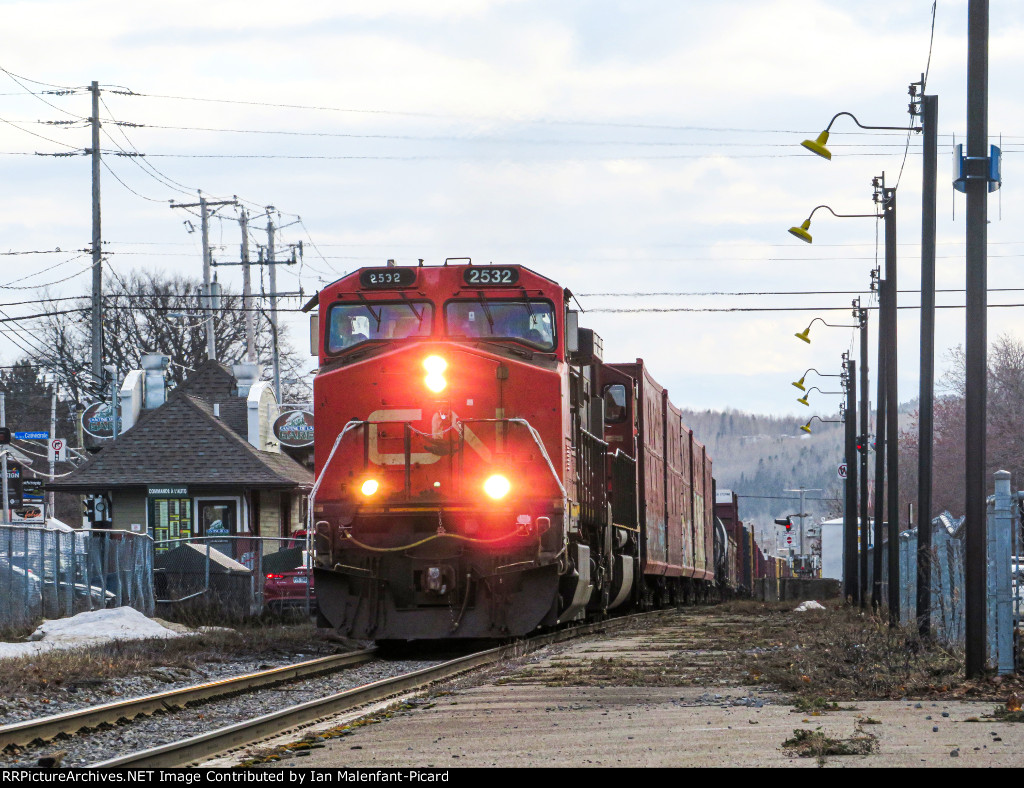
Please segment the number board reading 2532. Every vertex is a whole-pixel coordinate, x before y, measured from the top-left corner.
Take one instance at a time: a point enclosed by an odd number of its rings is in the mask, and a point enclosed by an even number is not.
[[[486,267],[478,266],[467,268],[464,272],[464,281],[467,285],[478,286],[503,286],[516,284],[519,278],[519,269],[490,266]]]
[[[414,269],[393,267],[395,268],[369,269],[360,272],[360,285],[365,288],[378,288],[385,289],[410,287],[414,285],[416,280],[416,273]]]

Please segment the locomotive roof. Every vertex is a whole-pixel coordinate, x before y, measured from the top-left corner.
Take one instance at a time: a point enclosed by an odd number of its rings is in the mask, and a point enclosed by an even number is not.
[[[385,274],[398,273],[399,277],[402,271],[443,271],[450,272],[449,277],[466,276],[465,272],[487,269],[514,269],[517,273],[516,282],[503,286],[488,287],[465,283],[461,285],[461,289],[472,290],[485,289],[496,297],[500,297],[503,291],[516,293],[541,286],[559,286],[557,282],[521,264],[511,264],[505,265],[490,263],[483,265],[463,264],[465,265],[450,264],[446,261],[443,265],[393,266],[372,266],[359,268],[325,286],[301,308],[306,313],[319,305],[320,293],[337,288],[348,281],[352,283],[352,292],[402,293],[415,288],[410,284],[394,287],[367,287],[362,284],[362,277],[369,272]],[[521,282],[517,276],[523,273],[527,274],[526,280]],[[565,288],[565,297],[569,298],[572,294]]]

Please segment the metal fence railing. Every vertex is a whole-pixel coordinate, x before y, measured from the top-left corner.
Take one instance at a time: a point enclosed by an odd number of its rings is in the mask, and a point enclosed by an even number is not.
[[[989,667],[1001,673],[1011,673],[1019,661],[1016,631],[1021,624],[1024,604],[1024,547],[1021,542],[1024,531],[1024,492],[1011,492],[1009,472],[1000,471],[995,474],[995,494],[987,499],[986,548],[987,568],[986,623]],[[965,636],[965,569],[964,518],[953,518],[947,511],[930,522],[932,530],[931,624],[934,635],[943,642],[963,644]],[[904,623],[913,623],[916,615],[917,528],[899,534],[900,619]],[[887,599],[886,559],[883,552],[882,599]]]
[[[228,620],[261,614],[266,608],[273,611],[294,610],[310,614],[315,607],[315,594],[306,536],[278,537],[260,537],[246,535],[178,538],[154,541],[155,558],[153,564],[156,603],[171,613],[187,605],[209,609],[216,615],[218,611]]]
[[[130,606],[147,615],[153,615],[154,605],[152,561],[153,545],[150,537],[132,532],[103,530],[59,530],[34,526],[0,525],[0,628],[19,628],[32,625],[43,619],[67,617],[81,612],[119,606]]]

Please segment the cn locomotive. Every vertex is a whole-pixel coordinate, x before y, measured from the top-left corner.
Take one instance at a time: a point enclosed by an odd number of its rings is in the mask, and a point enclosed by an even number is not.
[[[353,637],[380,640],[499,638],[524,635],[539,627],[707,596],[714,584],[713,462],[642,361],[614,364],[604,362],[601,337],[579,325],[570,290],[521,265],[476,265],[462,257],[436,266],[363,268],[325,287],[305,308],[317,310],[312,321],[319,350],[319,368],[314,383],[316,480],[310,502],[315,584],[321,622]]]

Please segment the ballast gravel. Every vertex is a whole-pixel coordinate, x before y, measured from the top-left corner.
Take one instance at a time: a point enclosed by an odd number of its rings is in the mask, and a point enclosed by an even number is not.
[[[40,759],[51,758],[62,767],[83,767],[127,754],[183,739],[372,682],[436,665],[445,660],[378,660],[364,665],[251,692],[229,698],[212,700],[183,709],[141,718],[103,730],[82,734],[40,746],[30,746],[0,753],[0,767],[38,766]],[[235,662],[233,672],[227,664],[217,666],[216,676],[211,673],[177,684],[160,683],[155,687],[144,688],[138,678],[125,679],[126,698],[248,672],[255,672],[256,664],[240,670]],[[34,718],[61,712],[51,704],[43,713],[30,713],[18,719]],[[107,694],[88,703],[77,703],[73,709],[113,700]],[[301,659],[297,654],[280,664],[291,664]],[[262,661],[258,667],[264,669],[275,666]]]

